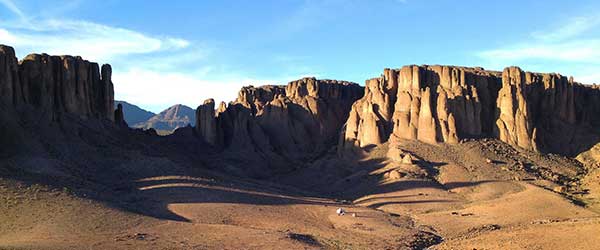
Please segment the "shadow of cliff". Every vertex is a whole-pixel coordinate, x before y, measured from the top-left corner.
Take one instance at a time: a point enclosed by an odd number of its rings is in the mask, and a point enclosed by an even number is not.
[[[234,161],[249,162],[256,167],[240,169],[244,176],[248,176],[256,178],[267,178],[272,175],[288,173],[297,169],[308,162],[312,162],[326,154],[337,143],[339,131],[347,119],[351,102],[341,105],[342,101],[315,99],[309,100],[314,102],[314,110],[286,99],[281,99],[276,102],[266,104],[259,109],[238,104],[230,104],[226,111],[219,115],[217,123],[223,132],[223,139],[222,152]]]
[[[228,203],[241,203],[263,205],[275,205],[299,203],[319,203],[306,198],[293,198],[288,195],[301,193],[291,189],[287,190],[282,186],[229,176],[213,168],[219,166],[220,155],[196,136],[191,128],[180,129],[172,135],[165,137],[157,136],[144,131],[117,127],[109,121],[89,120],[65,114],[56,122],[39,122],[38,117],[26,117],[21,120],[12,120],[16,115],[0,116],[0,124],[7,125],[7,131],[13,131],[14,138],[1,137],[0,146],[14,150],[3,150],[0,156],[0,177],[19,181],[27,185],[41,184],[56,190],[63,190],[79,198],[94,200],[120,210],[162,219],[186,221],[186,219],[170,211],[168,205],[174,203],[201,203],[205,202]],[[160,180],[146,180],[159,176],[201,176],[205,179],[168,178]]]

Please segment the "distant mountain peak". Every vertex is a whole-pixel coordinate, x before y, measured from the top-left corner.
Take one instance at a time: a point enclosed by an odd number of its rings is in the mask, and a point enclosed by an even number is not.
[[[135,124],[142,123],[146,121],[155,115],[155,113],[145,110],[136,105],[130,103],[126,101],[119,100],[115,100],[114,105],[116,107],[120,104],[122,104],[125,121],[131,126]]]
[[[170,107],[151,117],[146,121],[133,125],[133,127],[146,129],[153,128],[157,130],[161,130],[172,131],[180,127],[184,127],[188,125],[195,126],[195,110],[189,107],[182,104],[176,104]]]

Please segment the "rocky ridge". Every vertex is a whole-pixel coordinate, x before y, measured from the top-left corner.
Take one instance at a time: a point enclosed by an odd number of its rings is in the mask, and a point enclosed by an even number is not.
[[[52,56],[45,54],[30,54],[21,61],[16,60],[14,48],[0,44],[0,100],[4,105],[14,108],[20,108],[25,105],[29,105],[44,113],[49,120],[56,120],[63,113],[75,114],[83,118],[99,118],[113,120],[114,102],[113,84],[111,80],[112,70],[110,65],[106,64],[101,67],[96,63],[87,61],[80,57],[66,56]]]
[[[600,112],[600,92],[597,87],[583,85],[556,73],[537,73],[525,72],[517,67],[508,67],[502,72],[490,71],[478,68],[447,66],[412,65],[396,69],[385,69],[382,77],[366,80],[365,96],[353,105],[344,134],[341,139],[342,149],[381,144],[391,139],[409,139],[432,143],[440,142],[455,143],[463,139],[486,137],[497,138],[511,145],[530,150],[573,155],[586,149],[594,142],[599,131],[592,129],[600,124],[599,119],[591,114]],[[590,133],[594,139],[589,140]]]
[[[341,128],[345,122],[352,103],[363,95],[362,87],[354,83],[331,80],[318,80],[314,78],[305,78],[291,82],[286,86],[265,86],[257,87],[249,86],[241,89],[236,100],[228,104],[221,103],[215,112],[215,104],[213,100],[208,100],[196,110],[196,131],[207,142],[223,150],[249,152],[255,153],[267,159],[271,157],[289,159],[306,159],[327,149],[336,142]]]

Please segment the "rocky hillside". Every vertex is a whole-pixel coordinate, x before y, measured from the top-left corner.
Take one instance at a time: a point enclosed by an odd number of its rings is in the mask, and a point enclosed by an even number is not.
[[[177,104],[151,117],[145,121],[138,123],[133,124],[132,127],[139,128],[148,129],[152,128],[156,130],[169,131],[173,131],[178,128],[185,127],[189,125],[194,126],[195,124],[195,113],[193,109],[184,105]]]
[[[125,101],[122,101],[116,100],[114,106],[117,107],[119,103],[123,106],[124,119],[128,125],[133,125],[145,122],[149,119],[156,115],[152,112],[143,109],[133,104],[131,104]]]
[[[598,88],[577,83],[572,79],[555,73],[549,74],[525,72],[517,67],[508,67],[502,72],[490,71],[479,68],[473,68],[449,66],[413,66],[396,69],[386,69],[381,77],[367,80],[365,96],[353,105],[342,140],[345,148],[364,147],[370,145],[377,145],[392,139],[411,139],[429,143],[443,142],[456,143],[462,139],[487,137],[499,139],[511,145],[530,150],[558,153],[572,156],[588,149],[600,138],[599,134],[600,119],[597,115],[600,111],[600,92]]]
[[[289,167],[296,161],[310,159],[330,148],[336,143],[341,128],[345,122],[352,103],[363,95],[363,88],[357,84],[343,81],[329,80],[318,80],[314,78],[305,78],[291,82],[286,86],[243,87],[238,94],[238,98],[227,106],[222,102],[215,111],[214,101],[208,100],[202,105],[198,107],[196,114],[197,133],[209,143],[220,149],[231,152],[246,152],[245,156],[258,157],[263,164],[275,161],[279,161]]]

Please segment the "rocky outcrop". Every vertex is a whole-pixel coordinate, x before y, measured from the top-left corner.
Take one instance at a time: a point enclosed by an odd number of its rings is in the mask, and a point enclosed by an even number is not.
[[[395,79],[389,79],[386,82],[384,77],[381,78],[367,80],[365,86],[365,94],[363,98],[353,104],[346,126],[345,135],[346,145],[355,145],[361,147],[374,144],[379,144],[386,141],[392,128],[392,124],[391,120],[393,112],[393,107],[396,97],[397,84],[393,84]]]
[[[318,80],[314,78],[305,78],[291,82],[286,86],[265,86],[257,87],[249,86],[241,89],[236,100],[227,106],[223,103],[214,112],[214,102],[209,102],[197,107],[197,131],[207,142],[225,150],[232,151],[252,152],[265,158],[279,158],[291,160],[296,160],[309,158],[333,146],[339,136],[339,132],[345,122],[352,103],[363,95],[362,87],[356,84],[348,82],[331,80]],[[215,124],[216,130],[211,125]],[[217,139],[212,135],[217,135]]]
[[[515,146],[530,150],[561,153],[571,155],[589,146],[582,137],[590,133],[599,133],[593,127],[600,125],[598,116],[600,101],[599,89],[580,84],[558,74],[547,74],[524,72],[517,67],[506,68],[503,72],[489,71],[479,68],[447,66],[412,65],[397,69],[386,69],[381,77],[367,80],[365,95],[352,106],[344,135],[341,139],[342,149],[363,147],[380,144],[390,139],[409,139],[432,143],[442,142],[455,143],[466,138],[494,137]]]
[[[492,127],[482,121],[491,120],[494,112],[492,99],[499,80],[499,72],[484,71],[480,68],[475,68],[444,66],[406,66],[400,69],[386,69],[381,77],[367,80],[365,96],[354,105],[350,115],[345,133],[344,142],[346,147],[362,147],[379,144],[388,140],[390,136],[397,138],[418,140],[430,143],[441,142],[456,143],[460,138],[481,136],[487,132],[491,132]]]
[[[497,101],[497,118],[494,136],[507,143],[527,149],[545,152],[550,152],[573,155],[585,150],[596,142],[594,138],[600,133],[598,129],[600,122],[597,115],[600,111],[600,91],[596,88],[576,83],[573,79],[554,73],[547,74],[524,72],[515,66],[504,69],[502,85]]]
[[[499,92],[497,100],[498,116],[496,121],[495,134],[499,139],[512,145],[518,146],[527,149],[535,149],[536,144],[533,138],[534,134],[533,129],[532,119],[530,119],[528,103],[526,101],[526,84],[525,73],[515,67],[511,67],[504,70],[502,77],[502,87]]]
[[[205,141],[214,146],[220,144],[222,139],[217,134],[217,122],[215,114],[215,104],[213,99],[204,100],[204,104],[199,106],[196,111],[196,131]]]
[[[55,119],[64,113],[68,113],[78,115],[83,118],[99,118],[113,120],[114,104],[113,84],[111,80],[112,71],[110,65],[104,65],[100,68],[98,64],[84,60],[80,57],[64,56],[50,56],[46,54],[33,54],[26,56],[22,61],[17,62],[14,51],[11,47],[0,45],[0,96],[3,104],[15,108],[25,105],[29,105],[42,112],[50,119]]]
[[[0,45],[0,101],[5,104],[10,105],[16,105],[22,101],[22,98],[15,98],[15,96],[22,96],[21,91],[21,87],[19,83],[19,68],[15,54],[14,48],[8,46]]]
[[[125,120],[122,104],[118,104],[117,107],[114,112],[114,118],[115,124],[116,124],[121,127],[128,127],[128,125]]]

